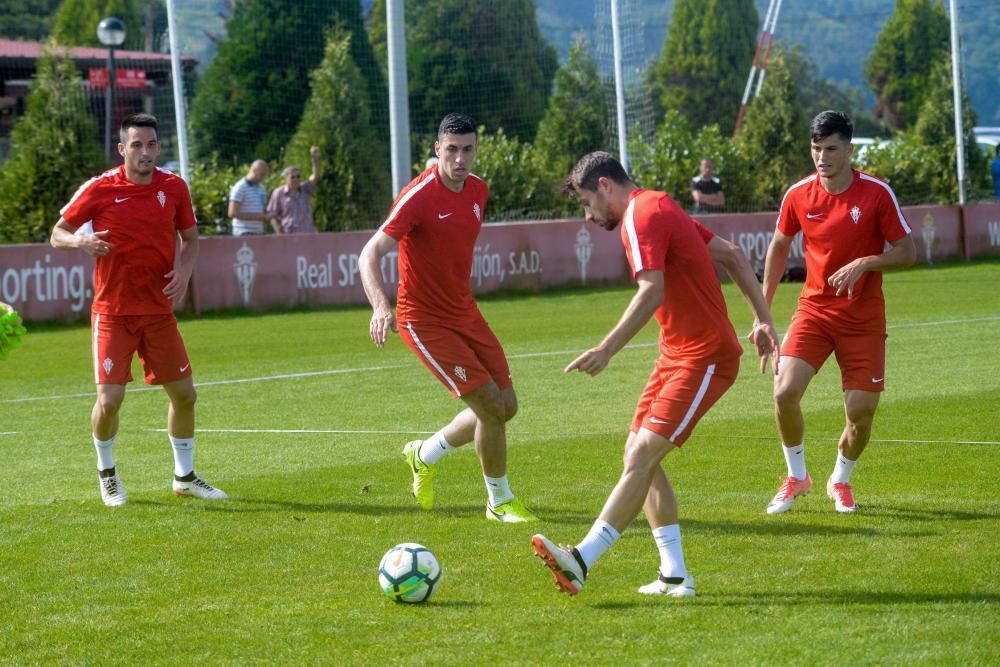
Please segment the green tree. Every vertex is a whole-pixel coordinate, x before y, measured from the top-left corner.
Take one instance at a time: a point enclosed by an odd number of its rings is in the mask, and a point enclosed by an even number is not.
[[[140,2],[136,0],[63,0],[53,20],[52,36],[56,43],[69,46],[82,46],[103,47],[97,36],[97,28],[100,21],[108,17],[116,17],[124,22],[126,29],[126,39],[121,48],[139,50],[144,49],[144,41],[140,11]]]
[[[588,51],[586,42],[578,40],[570,49],[566,63],[559,69],[555,76],[553,92],[548,101],[548,108],[539,126],[534,146],[535,150],[546,159],[555,173],[565,175],[582,155],[592,151],[607,149],[611,140],[607,127],[609,112],[605,88],[601,81],[595,61]]]
[[[490,185],[490,194],[486,209],[486,219],[491,221],[537,219],[555,217],[574,208],[558,196],[558,186],[565,173],[555,172],[540,153],[528,143],[507,135],[501,127],[489,135],[481,125],[476,161],[474,171]]]
[[[859,136],[865,135],[884,136],[890,132],[878,122],[867,108],[863,93],[859,88],[839,85],[819,75],[819,70],[813,59],[806,55],[801,44],[795,44],[789,48],[783,43],[779,46],[783,51],[789,68],[795,79],[800,99],[806,103],[804,111],[809,119],[824,110],[834,109],[846,112],[851,116],[855,134]]]
[[[629,148],[632,176],[640,187],[664,191],[683,206],[690,208],[693,204],[690,192],[690,180],[699,173],[700,160],[710,156],[715,164],[715,173],[723,183],[728,210],[754,210],[755,184],[754,175],[739,143],[722,134],[718,126],[713,124],[696,129],[676,111],[670,110],[661,122],[652,140],[644,140],[637,131],[631,134]]]
[[[310,147],[317,144],[321,150],[321,179],[314,201],[314,217],[318,230],[331,231],[369,228],[386,213],[391,202],[389,178],[388,147],[384,133],[377,131],[371,121],[371,107],[363,75],[351,57],[351,35],[341,28],[329,30],[323,61],[311,75],[311,92],[298,127],[286,151],[285,160],[287,164],[308,165]]]
[[[861,168],[891,183],[901,204],[920,204],[929,203],[950,204],[958,201],[958,185],[956,164],[957,148],[954,136],[954,110],[950,57],[946,55],[933,65],[925,85],[925,99],[913,127],[898,134],[894,140],[881,147],[870,149],[865,156]],[[967,200],[987,199],[991,191],[988,158],[977,148],[972,130],[976,122],[976,115],[964,90],[962,94]]]
[[[673,109],[697,126],[717,123],[725,134],[731,132],[734,126],[748,71],[752,63],[757,36],[758,16],[752,0],[676,0],[669,33],[659,59],[648,72],[651,95],[660,115]]]
[[[772,210],[778,205],[785,190],[794,182],[808,174],[812,169],[808,128],[812,116],[807,116],[790,60],[781,48],[770,56],[768,71],[760,96],[748,108],[740,134],[736,138],[751,166],[755,182],[754,200],[766,210]]]
[[[355,0],[332,0],[320,3],[304,3],[299,0],[240,0],[227,27],[228,35],[197,87],[191,110],[191,135],[194,154],[203,157],[216,153],[238,162],[248,162],[256,158],[274,159],[296,131],[309,91],[309,74],[322,62],[324,51],[324,31],[338,22],[351,34],[351,56],[364,75],[363,87],[372,98],[375,109],[386,109],[387,92],[381,70],[377,67],[362,21],[360,4]]]
[[[915,123],[928,92],[927,87],[928,75],[935,64],[949,53],[949,20],[943,5],[938,0],[897,0],[895,10],[880,32],[866,64],[866,78],[876,97],[875,114],[883,123],[895,129],[909,128]]]
[[[74,64],[67,58],[57,58],[47,54],[37,61],[35,78],[28,96],[26,113],[16,124],[12,133],[12,146],[9,158],[0,168],[0,242],[13,243],[41,242],[47,240],[50,229],[60,217],[60,210],[83,181],[97,173],[106,166],[106,159],[97,141],[97,127],[87,110],[87,99],[80,85],[79,74]]]
[[[406,0],[407,67],[412,130],[419,142],[435,133],[441,118],[448,113],[462,111],[491,130],[502,128],[511,136],[526,141],[533,140],[544,111],[558,63],[556,50],[544,40],[537,25],[534,0]],[[384,63],[386,48],[385,21],[385,0],[376,0],[372,14],[372,40]]]
[[[38,41],[45,39],[49,35],[52,25],[53,17],[59,5],[61,0],[5,0],[3,9],[0,9],[0,34],[5,38]]]

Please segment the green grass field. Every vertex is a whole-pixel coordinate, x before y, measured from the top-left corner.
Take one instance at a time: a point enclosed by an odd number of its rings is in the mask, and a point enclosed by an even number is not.
[[[758,375],[748,355],[739,382],[706,417],[683,449],[664,461],[679,496],[687,564],[697,580],[698,598],[648,600],[634,590],[654,577],[658,560],[648,528],[640,517],[596,568],[576,599],[557,593],[547,570],[532,556],[529,540],[534,531],[568,543],[582,538],[621,471],[621,451],[632,410],[656,353],[651,325],[596,378],[560,372],[576,353],[596,343],[618,318],[633,291],[628,288],[489,298],[481,304],[509,354],[522,409],[509,426],[509,472],[514,490],[544,519],[540,524],[502,525],[484,520],[484,484],[471,446],[445,460],[437,484],[438,508],[423,513],[408,494],[409,475],[400,453],[404,441],[436,430],[460,408],[395,338],[380,351],[367,340],[367,308],[187,319],[181,323],[199,384],[197,470],[233,497],[213,504],[171,495],[172,456],[165,434],[166,395],[133,383],[124,407],[115,457],[130,498],[125,508],[106,509],[100,501],[88,420],[93,398],[87,327],[39,326],[0,368],[0,441],[4,486],[0,499],[0,662],[16,664],[542,664],[999,664],[1000,655],[1000,263],[918,269],[885,277],[890,327],[887,386],[870,445],[852,478],[860,511],[838,516],[822,491],[843,422],[839,374],[831,361],[814,381],[806,398],[807,462],[818,487],[784,516],[763,513],[785,470],[772,419],[769,377]],[[375,566],[386,549],[403,540],[424,543],[438,555],[445,576],[432,603],[398,606],[380,597]],[[800,285],[782,285],[775,306],[779,329],[787,324]],[[735,288],[725,287],[737,331],[746,332],[750,315]]]

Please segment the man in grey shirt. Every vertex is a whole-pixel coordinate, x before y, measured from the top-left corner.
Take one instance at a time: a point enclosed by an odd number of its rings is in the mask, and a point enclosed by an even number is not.
[[[274,216],[271,223],[274,230],[277,234],[298,233],[315,233],[315,228],[312,210],[312,197],[320,177],[319,146],[311,146],[310,153],[312,172],[310,178],[303,183],[301,169],[296,166],[288,166],[282,173],[286,183],[272,192],[266,211]]]
[[[273,220],[274,216],[266,211],[267,195],[263,182],[269,173],[269,167],[267,162],[263,160],[256,160],[252,164],[246,176],[233,185],[230,192],[228,214],[232,219],[232,236],[253,235],[262,235],[264,231],[264,223]]]

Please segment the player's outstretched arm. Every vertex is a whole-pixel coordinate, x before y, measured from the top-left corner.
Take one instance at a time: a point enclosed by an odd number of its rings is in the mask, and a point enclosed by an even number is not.
[[[835,288],[838,296],[846,289],[848,298],[853,298],[853,287],[861,276],[868,271],[878,271],[882,272],[910,266],[916,261],[916,246],[910,233],[891,244],[890,249],[878,255],[859,258],[840,268],[829,277],[828,284]]]
[[[760,367],[761,374],[765,371],[768,359],[772,359],[773,372],[777,373],[779,361],[779,344],[778,337],[770,309],[755,275],[742,250],[734,244],[715,235],[709,242],[708,246],[712,259],[724,268],[737,285],[747,301],[755,318],[753,328],[747,338],[754,344],[761,360]]]
[[[367,298],[373,309],[373,314],[370,324],[370,336],[376,346],[383,347],[388,337],[389,330],[397,333],[398,329],[395,317],[387,295],[381,271],[381,259],[399,245],[396,240],[379,230],[365,245],[359,257],[359,270],[361,279]]]
[[[50,238],[50,245],[54,248],[62,250],[80,249],[92,256],[98,257],[106,255],[113,249],[114,245],[105,240],[108,230],[88,234],[84,233],[79,234],[61,217],[53,228]]]
[[[642,329],[664,300],[664,280],[662,271],[652,270],[642,270],[637,275],[638,290],[619,321],[599,345],[583,353],[563,370],[567,373],[577,370],[593,376],[602,371],[608,364],[611,358],[619,351]]]

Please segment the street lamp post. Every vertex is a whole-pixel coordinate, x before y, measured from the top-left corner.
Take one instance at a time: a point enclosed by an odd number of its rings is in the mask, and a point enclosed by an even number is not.
[[[109,17],[102,20],[97,27],[97,35],[100,42],[104,45],[109,47],[108,60],[108,86],[106,94],[105,127],[105,150],[109,158],[113,155],[112,130],[115,83],[116,78],[114,52],[115,48],[123,43],[126,37],[126,31],[124,23],[116,17]]]

